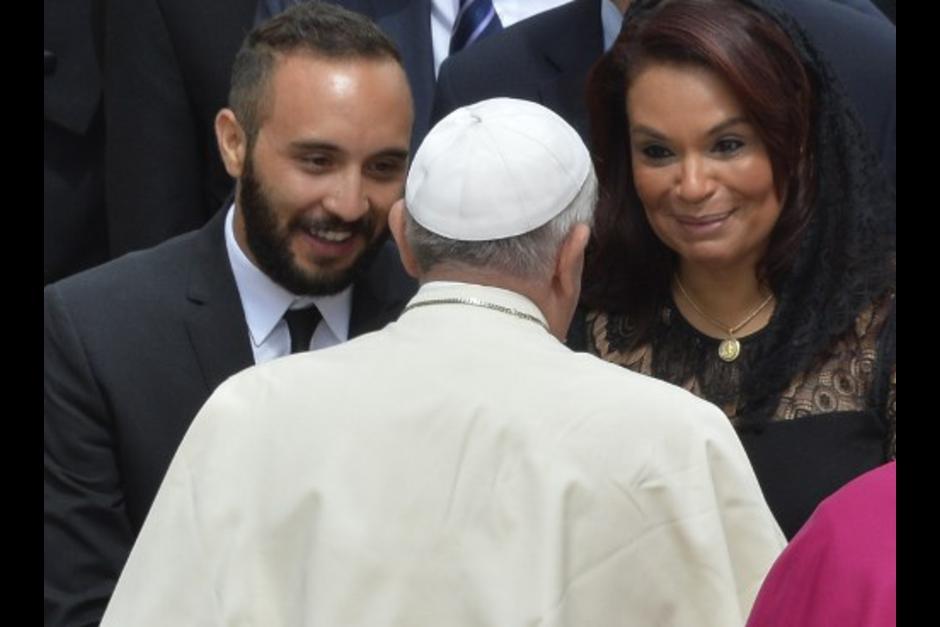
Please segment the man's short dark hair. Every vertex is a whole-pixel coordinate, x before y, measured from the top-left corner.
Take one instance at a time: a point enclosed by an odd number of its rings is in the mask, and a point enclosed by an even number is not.
[[[247,36],[236,56],[232,69],[229,105],[246,134],[249,150],[253,144],[266,112],[269,83],[278,58],[290,53],[301,52],[329,59],[342,59],[359,58],[374,60],[389,59],[402,65],[401,56],[395,45],[372,21],[361,15],[336,6],[311,0],[299,3],[254,28]]]

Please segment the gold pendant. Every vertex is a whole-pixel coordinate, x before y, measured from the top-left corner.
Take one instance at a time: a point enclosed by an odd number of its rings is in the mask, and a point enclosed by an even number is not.
[[[740,344],[738,340],[733,337],[721,341],[718,350],[719,357],[726,362],[733,362],[740,354]]]

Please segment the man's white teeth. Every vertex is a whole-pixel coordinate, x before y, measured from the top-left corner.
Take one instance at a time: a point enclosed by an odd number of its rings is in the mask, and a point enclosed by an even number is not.
[[[332,242],[343,242],[352,237],[352,233],[348,231],[318,230],[312,229],[308,232],[315,237]]]

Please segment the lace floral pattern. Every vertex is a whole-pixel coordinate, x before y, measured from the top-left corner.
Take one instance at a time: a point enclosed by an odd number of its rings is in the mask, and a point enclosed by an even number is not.
[[[689,325],[672,305],[664,307],[656,341],[628,351],[632,327],[623,316],[590,311],[586,318],[588,329],[588,350],[602,358],[637,372],[665,380],[682,387],[722,408],[735,425],[751,409],[740,393],[750,371],[774,347],[766,346],[771,335],[764,330],[741,339],[742,353],[738,360],[727,364],[717,357],[718,340],[703,335]],[[885,446],[886,458],[895,458],[896,375],[895,363],[879,364],[879,350],[893,307],[894,295],[888,294],[863,310],[849,329],[823,350],[810,367],[792,377],[789,385],[773,400],[775,409],[769,419],[774,421],[793,420],[809,416],[846,411],[874,410],[884,417],[887,432]],[[873,397],[878,377],[887,377],[887,398],[882,402]]]
[[[850,330],[838,339],[827,357],[818,361],[811,369],[797,375],[786,391],[782,394],[775,419],[787,420],[810,415],[842,411],[863,410],[869,407],[876,365],[878,342],[890,309],[890,303],[886,300],[876,306],[869,307],[861,313]]]

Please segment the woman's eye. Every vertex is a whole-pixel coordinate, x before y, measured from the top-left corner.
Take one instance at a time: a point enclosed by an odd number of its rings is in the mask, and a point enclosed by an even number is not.
[[[715,144],[714,151],[721,154],[732,154],[741,149],[744,145],[743,141],[736,139],[722,139]]]
[[[656,144],[646,146],[641,149],[641,153],[646,157],[653,160],[658,160],[667,158],[672,156],[672,152],[668,149],[660,145],[654,145]]]

